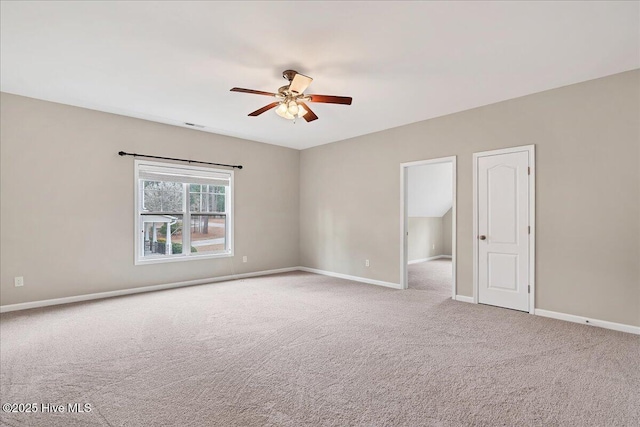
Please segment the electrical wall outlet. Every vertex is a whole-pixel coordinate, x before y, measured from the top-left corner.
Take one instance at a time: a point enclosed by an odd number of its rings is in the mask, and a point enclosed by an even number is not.
[[[247,263],[248,262],[248,258],[247,256],[243,256],[242,261],[243,263]]]
[[[14,283],[15,287],[20,287],[24,286],[24,278],[23,276],[19,276],[14,278]]]
[[[367,260],[365,260],[365,266],[368,267],[370,266],[370,262],[367,258]]]

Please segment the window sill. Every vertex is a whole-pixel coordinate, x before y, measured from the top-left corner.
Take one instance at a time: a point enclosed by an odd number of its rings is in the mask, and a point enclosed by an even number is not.
[[[192,261],[199,260],[234,257],[233,251],[228,252],[211,254],[201,255],[177,256],[173,257],[161,258],[148,258],[136,259],[134,263],[136,265],[159,264],[177,262]]]

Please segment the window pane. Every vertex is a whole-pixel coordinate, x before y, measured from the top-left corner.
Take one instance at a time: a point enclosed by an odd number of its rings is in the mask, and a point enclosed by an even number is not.
[[[202,200],[202,194],[200,193],[196,193],[192,192],[191,194],[190,192],[190,211],[193,212],[200,212],[200,208]]]
[[[142,227],[144,255],[146,257],[158,257],[182,254],[182,242],[183,222],[182,215],[143,215],[143,229]]]
[[[217,212],[226,212],[225,205],[225,195],[223,194],[217,194],[214,196],[213,205],[213,210]]]
[[[216,214],[208,215],[192,214],[191,221],[191,240],[192,252],[195,250],[199,253],[221,252],[226,250],[226,215]]]
[[[207,212],[226,213],[225,198],[224,192],[225,188],[224,186],[203,185],[199,186],[201,191],[194,191],[194,185],[190,185],[190,212]]]
[[[181,212],[183,204],[183,184],[176,182],[148,181],[144,181],[143,202],[143,210],[150,212]]]

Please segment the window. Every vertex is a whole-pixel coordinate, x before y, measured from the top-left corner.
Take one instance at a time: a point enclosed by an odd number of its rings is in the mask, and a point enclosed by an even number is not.
[[[136,187],[136,250],[135,264],[141,264],[231,256],[233,255],[232,189],[233,183],[233,171],[144,161],[135,161]]]

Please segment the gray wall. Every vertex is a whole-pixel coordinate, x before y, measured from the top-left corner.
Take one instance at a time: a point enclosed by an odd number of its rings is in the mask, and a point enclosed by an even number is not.
[[[452,230],[452,207],[445,214],[442,218],[443,236],[443,245],[442,254],[447,255],[452,255],[452,245],[453,241]]]
[[[472,152],[532,144],[536,145],[537,167],[536,308],[640,326],[640,130],[640,72],[636,70],[604,78],[565,87],[302,151],[300,165],[301,262],[304,266],[396,283],[400,275],[400,200],[399,163],[457,155],[457,256],[458,294],[472,296]],[[364,259],[371,259],[371,268],[364,267]]]
[[[432,257],[444,254],[443,229],[443,217],[408,217],[408,262]]]
[[[238,273],[297,266],[299,249],[299,151],[295,150],[42,101],[2,93],[0,101],[1,181],[1,305],[234,274]],[[134,206],[133,158],[117,156],[118,150],[245,165],[235,176],[235,257],[138,266],[134,266]],[[13,276],[24,276],[25,287],[13,287]],[[242,255],[247,255],[249,263],[242,263]]]

